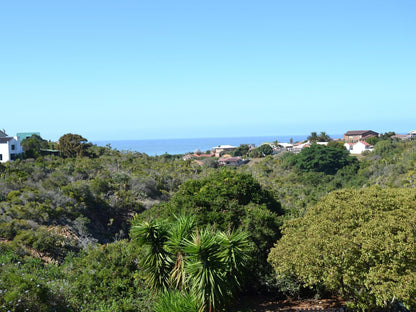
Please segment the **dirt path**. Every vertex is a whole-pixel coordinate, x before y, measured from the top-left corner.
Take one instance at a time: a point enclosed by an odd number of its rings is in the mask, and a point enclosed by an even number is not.
[[[336,308],[341,307],[345,305],[345,301],[340,298],[321,299],[317,300],[313,299],[303,300],[274,300],[269,298],[253,297],[248,297],[240,304],[247,310],[241,309],[239,311],[263,312],[290,312],[295,311],[298,309],[319,309]]]

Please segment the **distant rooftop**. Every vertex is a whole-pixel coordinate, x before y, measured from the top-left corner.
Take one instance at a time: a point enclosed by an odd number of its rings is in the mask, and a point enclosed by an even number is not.
[[[20,132],[22,133],[17,133],[16,135],[19,139],[21,141],[24,139],[31,137],[32,135],[36,135],[40,136],[40,132]]]

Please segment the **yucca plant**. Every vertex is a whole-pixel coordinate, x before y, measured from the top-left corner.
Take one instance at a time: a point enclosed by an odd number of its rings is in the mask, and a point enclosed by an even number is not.
[[[151,220],[132,226],[130,233],[131,233],[131,237],[137,241],[139,245],[145,247],[146,253],[140,263],[147,277],[147,281],[152,289],[158,291],[166,291],[169,289],[170,279],[170,275],[173,265],[171,255],[166,248],[166,242],[168,239],[168,232],[164,223],[157,221]]]
[[[216,308],[223,303],[227,295],[227,282],[226,278],[227,264],[223,251],[223,241],[221,236],[210,228],[195,231],[197,232],[192,236],[192,241],[188,241],[188,244],[185,250],[188,255],[186,269],[191,290],[201,303],[200,311],[208,310],[209,311],[215,311]]]
[[[186,245],[187,240],[190,239],[191,235],[195,229],[195,218],[192,216],[186,216],[183,215],[176,217],[176,222],[172,226],[169,231],[169,239],[166,243],[168,249],[172,256],[174,260],[174,265],[170,275],[171,280],[171,284],[173,288],[179,289],[184,288],[186,280],[185,263],[185,259],[186,257],[184,249]]]
[[[162,296],[155,311],[194,311],[186,309],[181,310],[183,298],[189,295],[193,298],[193,303],[197,303],[199,312],[207,311],[212,312],[223,306],[234,293],[241,288],[243,276],[247,263],[250,246],[247,232],[229,233],[223,233],[209,226],[198,230],[193,216],[179,216],[169,229],[161,222],[151,221],[133,225],[131,232],[132,238],[137,240],[138,244],[146,249],[146,254],[141,263],[151,287]]]
[[[225,262],[226,278],[228,285],[228,290],[234,293],[242,288],[242,283],[244,279],[244,272],[248,265],[249,257],[249,253],[252,247],[250,244],[248,237],[248,233],[244,231],[232,232],[228,233],[220,232],[217,234],[221,242],[220,258]]]

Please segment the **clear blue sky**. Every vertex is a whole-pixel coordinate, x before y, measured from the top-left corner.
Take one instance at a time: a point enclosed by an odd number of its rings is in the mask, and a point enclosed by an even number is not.
[[[393,130],[402,134],[416,128],[416,1],[412,0],[289,0],[252,1],[237,0],[184,1],[158,0],[76,0],[66,1],[23,0],[0,2],[0,128],[14,136],[16,132],[37,131],[46,139],[56,140],[65,133],[78,133],[90,140],[280,135],[309,134],[312,130],[336,134],[351,130],[370,129],[381,132]]]

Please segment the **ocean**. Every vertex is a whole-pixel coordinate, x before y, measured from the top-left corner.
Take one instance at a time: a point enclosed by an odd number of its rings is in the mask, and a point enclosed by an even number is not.
[[[221,145],[227,145],[238,146],[242,144],[255,144],[255,146],[259,146],[263,143],[276,141],[281,142],[288,142],[293,138],[293,142],[302,141],[306,139],[308,135],[294,135],[292,136],[268,136],[246,137],[198,138],[176,139],[164,139],[142,140],[116,140],[96,141],[91,143],[101,146],[107,146],[108,144],[114,149],[121,151],[127,151],[144,153],[151,156],[160,155],[167,153],[172,155],[179,154],[185,154],[199,149],[202,152],[210,151],[213,147]]]

